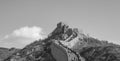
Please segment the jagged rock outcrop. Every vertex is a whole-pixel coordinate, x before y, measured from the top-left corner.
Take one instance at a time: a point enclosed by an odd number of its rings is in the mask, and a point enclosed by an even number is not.
[[[57,24],[57,26],[53,32],[48,35],[48,38],[47,38],[43,40],[36,41],[28,45],[22,49],[15,53],[10,56],[6,59],[3,61],[120,61],[120,46],[118,45],[117,45],[110,43],[102,41],[100,41],[97,39],[90,37],[89,37],[82,33],[81,34],[77,28],[71,28],[67,25],[61,22]]]

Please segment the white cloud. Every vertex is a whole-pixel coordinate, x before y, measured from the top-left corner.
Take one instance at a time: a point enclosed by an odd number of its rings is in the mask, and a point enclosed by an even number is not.
[[[24,26],[26,27],[22,27],[13,31],[11,34],[6,35],[2,41],[1,40],[0,47],[9,47],[7,48],[13,47],[22,48],[26,45],[29,44],[34,41],[40,39],[44,39],[45,37],[45,35],[41,27],[34,26],[32,27]]]
[[[5,35],[3,39],[5,39],[9,38],[9,35]]]
[[[23,37],[37,39],[35,40],[39,39],[43,39],[44,38],[43,35],[42,28],[36,26],[30,27],[27,26],[23,27],[14,31],[13,31],[12,35],[19,37]]]

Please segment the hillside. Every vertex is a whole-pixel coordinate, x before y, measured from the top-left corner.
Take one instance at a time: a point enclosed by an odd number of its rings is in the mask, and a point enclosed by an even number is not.
[[[101,41],[92,37],[86,36],[85,34],[78,32],[80,31],[76,28],[71,28],[67,25],[61,22],[57,24],[57,26],[54,31],[50,33],[47,38],[43,40],[39,40],[32,43],[28,45],[22,49],[16,52],[13,53],[15,54],[12,54],[7,58],[4,59],[4,61],[120,61],[120,46],[112,43],[110,43],[106,41]],[[8,54],[7,52],[6,54]]]
[[[1,47],[0,50],[0,61],[1,61],[7,58],[13,54],[14,53],[20,50],[15,48],[9,48],[11,49]]]

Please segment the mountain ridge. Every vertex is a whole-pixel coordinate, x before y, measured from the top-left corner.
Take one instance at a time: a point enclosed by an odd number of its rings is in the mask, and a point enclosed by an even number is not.
[[[92,37],[89,37],[82,33],[81,34],[77,28],[71,28],[66,24],[65,24],[62,22],[61,22],[57,24],[57,26],[54,31],[50,33],[47,38],[44,38],[46,39],[36,41],[28,45],[22,49],[17,52],[16,52],[10,56],[6,59],[2,60],[5,61],[120,61],[120,46],[115,44],[110,43],[105,41],[101,41]]]

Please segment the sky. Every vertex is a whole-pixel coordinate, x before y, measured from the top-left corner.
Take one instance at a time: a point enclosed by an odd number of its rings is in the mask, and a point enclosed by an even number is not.
[[[9,47],[7,48],[16,47],[21,48],[30,43],[40,38],[42,39],[46,37],[46,35],[53,31],[56,26],[57,23],[61,21],[64,22],[74,28],[78,28],[84,32],[84,33],[88,34],[93,37],[102,40],[107,40],[110,42],[117,43],[115,44],[120,44],[120,3],[119,5],[120,1],[118,0],[0,0],[0,47]]]

